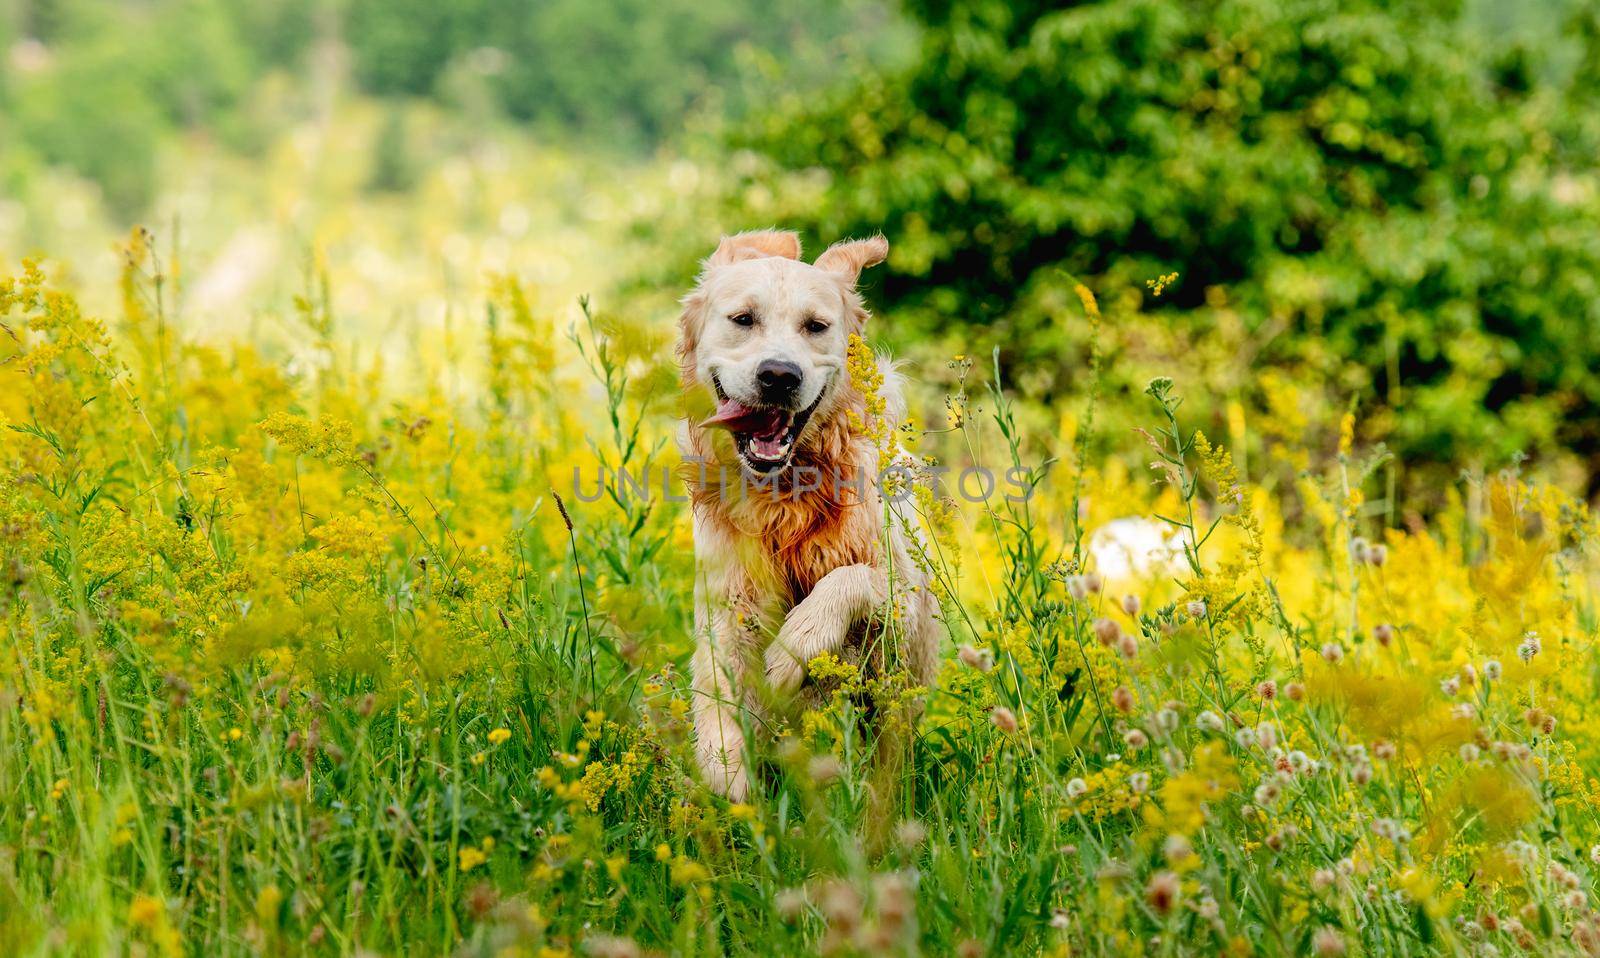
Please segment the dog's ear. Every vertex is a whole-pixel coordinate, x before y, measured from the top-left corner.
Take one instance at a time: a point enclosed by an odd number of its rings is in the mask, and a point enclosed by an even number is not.
[[[766,257],[778,257],[798,260],[801,252],[800,238],[796,232],[780,230],[763,230],[744,232],[723,237],[717,249],[706,261],[707,267],[726,265],[743,260]]]
[[[867,239],[841,241],[831,246],[816,259],[815,266],[826,271],[845,275],[852,285],[857,281],[862,270],[883,262],[887,257],[889,249],[888,241],[881,234]]]

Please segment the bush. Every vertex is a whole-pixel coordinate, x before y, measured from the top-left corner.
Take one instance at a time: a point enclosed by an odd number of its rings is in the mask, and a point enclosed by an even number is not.
[[[925,29],[922,55],[912,68],[870,76],[822,102],[792,98],[759,126],[741,128],[733,138],[789,172],[821,167],[830,175],[823,192],[778,213],[825,238],[883,230],[897,243],[879,300],[899,314],[894,327],[920,339],[940,335],[997,343],[1033,393],[1049,398],[1071,390],[1087,347],[1069,314],[1071,276],[1106,291],[1175,272],[1154,325],[1108,333],[1134,370],[1153,343],[1166,350],[1150,364],[1207,357],[1216,397],[1265,409],[1260,368],[1279,365],[1326,391],[1335,408],[1354,394],[1405,457],[1431,463],[1499,463],[1516,453],[1575,452],[1600,476],[1600,293],[1593,121],[1582,120],[1597,91],[1592,69],[1535,71],[1548,52],[1489,42],[1453,2],[1359,3],[1154,0],[1068,4],[990,0],[916,0],[906,6]],[[1578,63],[1597,63],[1592,25],[1579,34]],[[1207,339],[1226,342],[1222,357],[1206,352]]]

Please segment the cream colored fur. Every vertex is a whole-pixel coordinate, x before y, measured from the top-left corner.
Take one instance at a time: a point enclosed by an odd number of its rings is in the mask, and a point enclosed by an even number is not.
[[[810,264],[801,261],[797,235],[767,230],[724,238],[684,302],[678,347],[685,390],[708,390],[713,374],[729,397],[748,402],[756,393],[755,369],[763,359],[779,356],[804,370],[799,404],[818,406],[796,442],[788,476],[801,466],[820,470],[822,488],[782,497],[739,491],[740,459],[726,434],[685,419],[679,437],[691,493],[696,556],[694,690],[697,757],[708,784],[731,800],[742,800],[751,789],[744,729],[763,727],[775,707],[794,703],[806,677],[806,664],[822,653],[860,654],[868,618],[883,613],[893,596],[891,633],[914,680],[925,686],[933,678],[938,644],[937,604],[911,546],[920,532],[906,503],[886,509],[877,489],[878,453],[867,438],[852,433],[849,413],[864,410],[864,397],[849,378],[845,356],[850,334],[860,332],[868,316],[855,289],[860,270],[884,260],[889,245],[882,237],[836,244]],[[899,375],[880,359],[891,429],[905,415]],[[729,318],[750,309],[761,315],[757,329],[738,329]]]

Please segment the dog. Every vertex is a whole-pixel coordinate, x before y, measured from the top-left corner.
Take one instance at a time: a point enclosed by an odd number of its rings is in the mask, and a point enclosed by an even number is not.
[[[727,235],[705,261],[693,290],[682,300],[677,353],[685,393],[714,402],[711,416],[685,415],[679,434],[692,512],[696,570],[694,626],[698,638],[692,664],[696,758],[709,787],[737,803],[750,793],[745,718],[755,727],[771,713],[765,702],[793,702],[806,681],[807,663],[826,652],[880,662],[888,645],[919,686],[931,683],[937,659],[938,603],[917,560],[921,528],[884,504],[877,448],[859,427],[867,414],[867,399],[849,375],[847,352],[852,334],[861,334],[869,318],[856,285],[863,269],[885,261],[889,246],[883,236],[836,243],[810,263],[803,262],[797,233],[773,230]],[[905,419],[900,377],[888,360],[874,356],[883,379],[884,426],[892,431]]]

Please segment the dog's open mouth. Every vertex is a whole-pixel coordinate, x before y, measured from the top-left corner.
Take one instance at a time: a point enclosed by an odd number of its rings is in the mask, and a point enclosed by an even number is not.
[[[763,473],[775,471],[788,463],[801,433],[822,397],[804,410],[795,411],[779,407],[747,405],[728,396],[713,377],[718,404],[713,415],[702,421],[701,425],[727,429],[733,435],[737,452],[745,464],[754,471]]]

